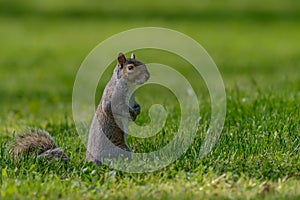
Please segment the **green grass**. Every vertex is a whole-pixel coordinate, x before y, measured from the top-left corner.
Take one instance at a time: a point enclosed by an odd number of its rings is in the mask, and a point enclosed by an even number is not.
[[[299,3],[295,1],[254,1],[242,3],[234,0],[217,3],[192,1],[176,2],[170,0],[160,1],[131,2],[126,5],[120,1],[113,0],[108,3],[61,2],[56,0],[51,4],[32,0],[25,3],[21,1],[0,2],[0,45],[0,157],[0,199],[250,199],[300,199],[300,193],[300,59],[300,52]],[[178,30],[197,40],[209,53],[217,64],[224,80],[227,94],[227,114],[224,128],[218,143],[208,156],[201,158],[199,154],[201,144],[210,119],[210,106],[209,95],[200,76],[195,76],[189,64],[173,55],[161,51],[149,50],[136,51],[136,55],[141,61],[162,63],[174,67],[188,78],[195,89],[200,103],[202,117],[196,139],[187,152],[176,161],[165,168],[151,173],[133,174],[116,171],[104,166],[99,168],[84,161],[85,148],[78,136],[72,117],[72,88],[78,68],[89,52],[100,42],[114,34],[128,29],[142,26],[158,26]],[[69,164],[53,163],[41,163],[30,157],[18,162],[8,153],[8,148],[16,134],[29,127],[37,127],[49,131],[57,143],[71,159]],[[130,137],[127,141],[135,152],[147,152],[158,148],[172,139],[171,133],[177,129],[180,113],[176,99],[166,91],[157,99],[158,91],[165,89],[147,86],[138,91],[137,98],[143,109],[137,123],[143,124],[149,122],[148,110],[153,103],[160,103],[165,105],[170,114],[166,125],[158,135],[148,140],[144,140]],[[98,88],[98,100],[107,79],[111,72],[108,70]]]

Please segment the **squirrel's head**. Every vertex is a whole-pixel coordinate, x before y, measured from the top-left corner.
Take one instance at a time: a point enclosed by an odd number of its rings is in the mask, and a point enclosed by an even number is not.
[[[127,83],[132,84],[142,84],[148,80],[150,76],[145,64],[135,59],[135,55],[132,53],[130,58],[126,58],[123,53],[119,53],[118,58],[118,70],[117,75],[118,79],[123,78]]]

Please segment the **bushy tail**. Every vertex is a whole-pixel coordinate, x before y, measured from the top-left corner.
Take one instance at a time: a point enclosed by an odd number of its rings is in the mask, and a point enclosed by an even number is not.
[[[49,134],[49,133],[43,130],[37,129],[33,129],[35,130],[31,130],[26,133],[21,135],[17,135],[17,136],[12,146],[12,150],[15,157],[17,157],[21,154],[27,153],[32,154],[37,156],[37,158],[42,160],[46,159],[50,161],[54,159],[58,159],[66,162],[68,161],[68,157],[63,153],[61,149],[57,147],[53,139]]]

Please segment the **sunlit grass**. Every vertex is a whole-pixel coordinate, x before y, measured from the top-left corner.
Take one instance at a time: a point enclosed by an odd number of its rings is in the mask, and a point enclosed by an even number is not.
[[[169,1],[163,1],[159,7],[155,3],[131,5],[133,10],[139,10],[135,16],[127,6],[118,16],[111,16],[110,12],[117,12],[118,1],[112,1],[112,6],[85,6],[77,1],[70,7],[56,1],[58,9],[40,4],[28,5],[21,3],[14,7],[12,3],[3,4],[5,11],[0,16],[1,31],[0,80],[0,199],[143,199],[299,199],[300,157],[300,100],[299,57],[300,48],[297,42],[300,38],[299,17],[296,13],[297,6],[279,1],[269,6],[265,4],[260,6],[255,16],[257,0],[244,6],[233,1],[216,5],[206,3],[200,4],[191,1],[191,5],[171,2],[172,9],[166,13]],[[195,89],[200,105],[201,120],[198,128],[197,137],[188,151],[175,162],[165,168],[152,173],[132,174],[115,171],[105,166],[98,168],[94,165],[84,162],[85,146],[79,138],[72,117],[72,89],[76,73],[81,63],[90,51],[100,42],[114,34],[127,29],[144,26],[161,26],[181,31],[201,43],[215,61],[223,77],[227,95],[227,114],[224,129],[216,146],[210,154],[202,159],[200,150],[210,119],[210,105],[209,94],[200,76],[195,76],[191,66],[185,61],[165,52],[152,50],[136,51],[137,58],[146,62],[154,62],[166,64],[175,68],[187,77]],[[146,86],[137,92],[137,99],[142,107],[142,112],[137,121],[138,125],[149,123],[148,109],[155,103],[164,104],[169,114],[166,125],[158,135],[145,140],[129,137],[128,142],[134,152],[148,152],[158,149],[172,139],[172,134],[178,127],[180,112],[176,98],[162,88]],[[7,151],[16,134],[29,127],[37,127],[49,131],[57,143],[70,158],[70,163],[41,163],[29,157],[18,163]],[[99,85],[96,100],[98,101],[104,86],[112,70],[108,70]],[[188,16],[182,13],[182,5],[192,13]],[[97,14],[96,8],[102,9],[104,14]],[[71,14],[74,9],[84,14]],[[154,13],[153,8],[157,8],[158,16]],[[156,98],[158,93],[164,94]],[[214,16],[219,12],[219,18]]]

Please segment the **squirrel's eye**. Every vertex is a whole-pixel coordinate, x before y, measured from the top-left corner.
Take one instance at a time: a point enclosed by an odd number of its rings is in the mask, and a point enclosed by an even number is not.
[[[130,65],[129,67],[128,65],[128,70],[133,70],[134,68],[134,66]]]

